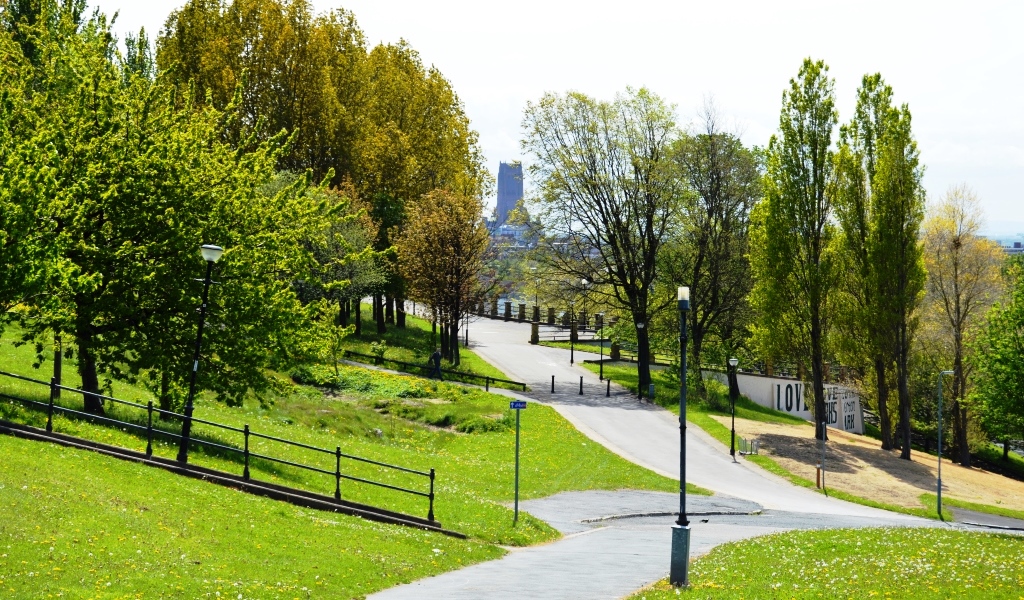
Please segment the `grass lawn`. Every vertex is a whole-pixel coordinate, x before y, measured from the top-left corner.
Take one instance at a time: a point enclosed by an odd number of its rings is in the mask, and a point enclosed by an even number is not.
[[[893,528],[786,532],[720,546],[692,563],[689,572],[691,587],[679,593],[664,581],[631,596],[631,600],[660,600],[672,598],[717,599],[874,598],[943,599],[958,597],[977,599],[997,599],[1020,598],[1024,587],[1024,538],[1018,536],[920,528],[894,529]]]
[[[511,545],[526,545],[553,539],[559,534],[542,522],[527,515],[513,528],[510,504],[513,498],[514,422],[505,397],[450,384],[344,366],[341,379],[326,393],[315,387],[293,384],[268,408],[254,401],[233,409],[200,396],[195,417],[237,427],[248,424],[252,431],[333,450],[338,445],[345,453],[420,470],[437,469],[435,516],[445,527],[466,533],[482,542]],[[593,443],[547,406],[532,405],[522,415],[520,496],[524,499],[542,497],[562,491],[623,488],[676,491],[678,483],[637,466]],[[326,494],[334,493],[334,477],[257,460],[251,464],[252,478],[274,481]],[[343,480],[342,495],[346,498],[426,517],[427,500]],[[55,430],[140,451],[146,449],[144,435],[62,417],[55,419]],[[334,457],[251,437],[250,450],[334,471]],[[396,485],[426,490],[426,478],[386,471],[372,465],[342,462],[343,472]],[[16,349],[8,342],[0,344],[0,369],[45,379],[49,365],[38,371],[31,367],[32,350],[25,346]],[[190,462],[234,473],[243,471],[239,454],[192,451]],[[0,401],[0,418],[43,427],[45,415],[9,401]],[[0,391],[45,401],[47,388],[0,377]],[[235,448],[242,446],[242,436],[196,423],[193,434]],[[115,383],[115,394],[130,400],[148,400],[145,390]],[[171,459],[176,455],[175,443],[156,443],[154,453]],[[77,385],[74,366],[69,360],[65,367],[65,384]],[[61,402],[80,408],[81,399],[65,392]],[[118,408],[118,413],[141,421],[144,413]],[[317,374],[330,380],[334,369],[319,368]]]
[[[388,324],[386,333],[380,336],[376,332],[376,326],[372,319],[372,306],[362,305],[362,333],[359,337],[352,335],[344,340],[344,349],[364,354],[371,354],[371,343],[385,341],[388,347],[383,358],[422,365],[427,365],[429,357],[439,344],[433,336],[430,322],[407,313],[405,329]],[[441,362],[443,368],[509,380],[508,376],[494,366],[482,359],[471,350],[459,345],[460,363],[457,367],[445,361]],[[518,387],[499,383],[491,383],[497,387],[519,389]],[[395,364],[385,362],[382,366],[395,369]],[[480,380],[473,378],[468,383],[481,384]],[[415,370],[414,375],[424,375],[423,371]],[[444,374],[446,378],[453,377],[449,374]]]
[[[725,445],[730,444],[730,430],[710,416],[713,414],[727,416],[729,412],[712,410],[698,402],[687,401],[687,419]],[[807,424],[804,419],[761,406],[741,396],[736,405],[736,417],[756,421],[774,423]],[[830,488],[826,495],[866,506],[928,518],[939,518],[934,509],[935,503],[922,502],[923,508],[911,508],[879,502]],[[651,370],[655,386],[655,401],[678,415],[678,384],[671,381],[663,370]],[[772,473],[782,477],[797,485],[820,492],[813,481],[798,476],[785,469],[768,455],[747,455],[746,459]],[[635,365],[606,365],[604,371],[607,378],[634,391],[637,387],[638,376]],[[952,520],[952,513],[943,509],[944,519]],[[585,368],[596,371],[598,365],[584,364]]]
[[[495,545],[301,508],[98,454],[0,435],[0,503],[6,516],[0,520],[0,596],[11,598],[196,598],[359,598],[383,588],[501,556],[505,552]]]

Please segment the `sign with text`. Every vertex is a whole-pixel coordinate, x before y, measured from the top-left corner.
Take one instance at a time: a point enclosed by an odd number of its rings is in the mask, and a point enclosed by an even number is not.
[[[519,410],[527,408],[527,401],[510,401],[509,405],[510,409],[514,409]]]

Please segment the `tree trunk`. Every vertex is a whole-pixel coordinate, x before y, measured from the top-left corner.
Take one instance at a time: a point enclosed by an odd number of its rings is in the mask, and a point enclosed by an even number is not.
[[[405,298],[396,298],[396,327],[404,329],[406,326]]]
[[[385,296],[385,322],[388,324],[395,325],[395,298],[391,295]]]
[[[823,382],[823,356],[821,320],[816,309],[812,309],[811,322],[811,356],[812,378],[816,426],[815,438],[819,440],[827,440],[826,409]]]
[[[1005,438],[1003,441],[1003,452],[1002,459],[1005,463],[1009,461],[1009,438]]]
[[[339,301],[339,319],[341,327],[347,327],[349,323],[349,311],[351,305],[349,301]]]
[[[905,316],[900,326],[897,356],[897,380],[899,405],[901,425],[902,449],[900,459],[911,460],[911,399],[909,389],[909,338]]]
[[[98,396],[94,395],[99,393],[97,366],[91,350],[91,336],[87,333],[79,333],[77,337],[78,353],[78,369],[82,382],[82,390],[89,393],[84,394],[84,411],[103,416],[104,412],[101,400]]]
[[[382,335],[386,332],[386,328],[384,315],[383,296],[380,294],[375,294],[373,299],[375,310],[375,316],[376,330],[378,335]]]
[[[968,443],[968,412],[962,401],[966,391],[966,380],[964,376],[961,338],[957,334],[954,344],[954,374],[953,391],[954,401],[952,407],[954,426],[954,437],[958,461],[962,467],[970,467],[971,462],[970,451]]]
[[[361,305],[360,299],[356,298],[351,301],[353,306],[354,315],[355,333],[356,336],[360,336],[362,332]]]
[[[888,411],[888,401],[889,391],[885,365],[884,360],[880,357],[876,357],[875,364],[876,383],[878,396],[878,405],[879,423],[881,431],[882,441],[881,449],[890,451],[893,447],[893,439],[891,418]]]
[[[451,361],[454,367],[459,365],[459,345],[458,341],[459,327],[459,322],[457,317],[453,317],[450,323],[450,345]]]

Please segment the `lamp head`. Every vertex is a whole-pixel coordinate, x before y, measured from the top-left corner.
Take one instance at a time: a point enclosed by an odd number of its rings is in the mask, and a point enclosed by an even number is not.
[[[955,371],[951,370],[945,370],[940,373],[940,375],[954,375],[955,373]]]
[[[215,245],[206,244],[201,246],[201,253],[204,259],[209,262],[216,263],[221,257],[224,251],[222,247]]]
[[[740,361],[736,358],[730,358],[729,360],[728,358],[728,363],[732,368],[736,368],[739,362]]]
[[[584,277],[581,281],[582,286],[586,287],[590,282],[585,278]]]
[[[678,306],[679,310],[684,311],[688,311],[690,307],[689,303],[690,297],[690,290],[688,286],[678,286],[677,296]]]

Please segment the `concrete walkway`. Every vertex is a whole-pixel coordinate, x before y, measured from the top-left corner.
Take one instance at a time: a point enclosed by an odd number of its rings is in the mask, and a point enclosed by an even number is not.
[[[679,479],[679,432],[678,417],[661,407],[639,401],[615,385],[612,398],[605,397],[606,389],[595,374],[579,366],[570,366],[566,350],[528,344],[529,325],[485,319],[475,323],[471,330],[471,349],[515,379],[528,383],[532,389],[527,395],[532,399],[552,406],[584,434],[624,458],[663,475]],[[914,518],[838,500],[798,487],[747,462],[740,456],[735,463],[728,454],[728,449],[694,425],[687,426],[686,480],[716,492],[757,503],[766,509],[875,518],[915,520]],[[583,377],[584,395],[579,395],[579,377]],[[552,374],[555,378],[555,395],[550,392]]]

